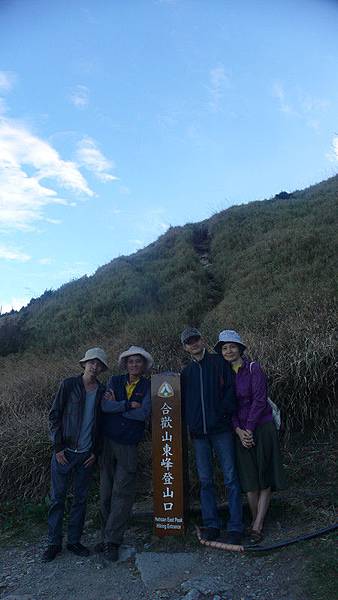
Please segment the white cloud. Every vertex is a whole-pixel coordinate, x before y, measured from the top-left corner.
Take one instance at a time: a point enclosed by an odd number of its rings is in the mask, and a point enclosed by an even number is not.
[[[140,248],[144,246],[145,244],[146,243],[142,240],[138,239],[130,239],[129,242],[136,248]]]
[[[210,98],[209,105],[212,110],[217,111],[219,110],[221,101],[224,93],[225,89],[230,87],[231,84],[229,75],[226,73],[224,68],[222,65],[218,65],[210,70],[209,77],[210,81],[209,88]]]
[[[114,168],[114,163],[106,158],[99,149],[93,139],[89,137],[84,137],[78,144],[76,156],[79,164],[95,174],[98,179],[104,182],[112,181],[118,178],[107,172]]]
[[[7,247],[7,246],[0,245],[0,261],[1,259],[8,260],[12,260],[22,262],[26,262],[30,260],[31,258],[30,256],[17,249]]]
[[[131,191],[130,190],[127,186],[123,185],[120,185],[119,188],[119,192],[124,195],[130,195]]]
[[[338,135],[335,135],[332,140],[331,147],[331,151],[326,154],[326,158],[331,162],[335,162],[334,163],[338,161]]]
[[[14,72],[10,71],[0,71],[0,90],[1,92],[5,92],[10,91],[15,83],[16,79],[16,75]]]
[[[77,193],[81,193],[90,196],[94,195],[75,162],[63,160],[58,153],[50,144],[33,134],[22,124],[4,117],[0,117],[0,227],[20,229],[22,230],[31,228],[34,222],[44,220],[44,208],[51,204],[68,204],[67,200],[60,198],[55,188],[59,186]]]
[[[275,81],[272,87],[272,96],[277,99],[280,111],[303,120],[307,126],[317,133],[320,131],[321,122],[320,119],[321,114],[329,108],[331,102],[323,98],[315,97],[305,93],[302,89],[299,88],[286,92],[285,87],[280,81]],[[290,102],[290,95],[292,98],[292,102]]]
[[[334,137],[332,142],[333,150],[336,160],[338,160],[338,135]]]
[[[272,91],[273,96],[278,100],[279,104],[280,111],[284,113],[290,114],[295,112],[289,103],[286,98],[286,93],[284,87],[281,82],[278,81],[274,83]]]
[[[69,97],[70,101],[76,108],[80,108],[81,109],[86,108],[89,104],[89,90],[86,86],[82,85],[76,85],[72,90]]]
[[[45,257],[38,260],[39,265],[40,264],[43,265],[49,265],[53,262],[51,258],[49,257]]]
[[[326,99],[313,97],[314,96],[307,95],[302,98],[300,102],[302,109],[306,112],[322,112],[327,110],[330,106],[330,102]]]
[[[0,300],[0,314],[4,314],[10,312],[12,311],[10,310],[19,310],[23,307],[27,305],[29,303],[30,299],[22,297],[23,298],[19,298],[13,297],[9,302],[5,303],[2,304]]]
[[[145,211],[143,219],[137,225],[138,230],[143,232],[145,234],[155,235],[158,236],[160,235],[169,228],[169,224],[166,222],[164,217],[165,213],[165,209],[160,207],[152,209]]]

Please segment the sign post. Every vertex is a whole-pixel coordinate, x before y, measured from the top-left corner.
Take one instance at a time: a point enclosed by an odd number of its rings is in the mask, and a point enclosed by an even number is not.
[[[155,534],[161,537],[172,535],[184,535],[186,527],[186,495],[184,491],[188,465],[184,465],[184,433],[182,424],[180,380],[180,375],[175,373],[160,373],[152,376],[151,384],[152,396],[152,445],[154,504],[154,528]]]

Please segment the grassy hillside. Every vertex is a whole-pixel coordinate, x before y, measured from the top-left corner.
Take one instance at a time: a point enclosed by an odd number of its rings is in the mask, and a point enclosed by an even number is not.
[[[157,370],[179,369],[184,358],[179,342],[179,331],[189,323],[201,327],[210,345],[215,342],[218,331],[226,327],[239,329],[248,343],[250,356],[262,362],[270,376],[272,397],[283,407],[287,432],[310,429],[315,432],[331,428],[334,417],[334,290],[336,208],[338,196],[338,175],[322,183],[292,194],[281,194],[270,200],[232,207],[200,223],[171,228],[153,244],[129,257],[120,257],[98,269],[94,275],[66,284],[56,291],[48,291],[19,312],[0,317],[0,363],[4,379],[0,395],[0,463],[2,467],[0,490],[26,490],[29,495],[45,493],[48,464],[48,445],[45,419],[52,394],[60,378],[77,370],[77,360],[88,345],[100,345],[107,349],[114,369],[119,351],[131,343],[142,344],[154,354]],[[33,451],[36,468],[32,470],[29,459]],[[18,476],[13,482],[13,469]]]

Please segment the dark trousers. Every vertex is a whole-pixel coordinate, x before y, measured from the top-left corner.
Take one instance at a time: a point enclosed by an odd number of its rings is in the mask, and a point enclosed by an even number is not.
[[[87,497],[93,468],[83,466],[84,461],[90,456],[90,452],[78,453],[71,452],[66,450],[65,454],[69,464],[63,465],[58,463],[54,453],[52,457],[51,466],[51,504],[48,516],[48,544],[62,545],[62,528],[66,496],[72,477],[73,481],[74,495],[69,516],[68,531],[68,543],[75,544],[79,542],[82,534],[85,518]]]
[[[103,450],[100,460],[100,503],[102,526],[102,541],[120,545],[130,517],[135,496],[137,463],[137,445],[120,444],[106,437],[104,439]]]

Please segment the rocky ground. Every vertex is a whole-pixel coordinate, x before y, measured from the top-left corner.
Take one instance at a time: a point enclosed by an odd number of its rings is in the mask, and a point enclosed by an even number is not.
[[[304,586],[303,577],[306,566],[303,545],[289,547],[277,552],[260,555],[249,553],[234,553],[203,547],[198,542],[192,525],[189,529],[187,537],[183,539],[173,538],[159,539],[152,536],[150,523],[145,522],[132,525],[126,536],[127,545],[121,548],[121,559],[116,563],[108,563],[102,556],[93,552],[89,558],[78,558],[65,550],[55,560],[47,564],[41,562],[41,555],[46,543],[44,535],[35,541],[23,541],[17,545],[8,544],[0,549],[0,600],[156,600],[160,599],[183,600],[308,600]],[[274,525],[267,532],[267,541],[289,534]],[[82,541],[92,549],[98,539],[98,532],[91,530]]]
[[[94,553],[93,549],[99,538],[97,512],[98,500],[94,497],[89,508],[83,543],[92,549],[91,556],[83,560],[65,551],[49,564],[42,563],[41,557],[46,544],[46,514],[40,515],[39,524],[31,525],[26,512],[17,523],[17,515],[2,507],[0,513],[0,600],[160,600],[292,600],[332,600],[338,597],[338,589],[333,575],[338,562],[335,557],[334,533],[268,553],[256,554],[248,552],[234,553],[202,546],[197,540],[194,523],[201,518],[195,510],[186,537],[157,538],[152,535],[152,524],[148,514],[152,507],[150,498],[136,505],[134,518],[125,537],[126,544],[117,563],[109,563],[100,555]],[[336,448],[326,442],[314,444],[287,457],[292,480],[289,490],[273,497],[264,532],[264,545],[308,533],[336,522]],[[38,513],[41,506],[37,504],[33,512]]]

